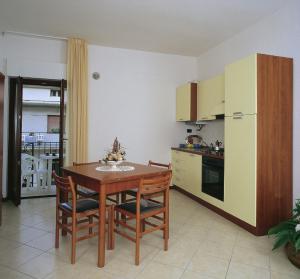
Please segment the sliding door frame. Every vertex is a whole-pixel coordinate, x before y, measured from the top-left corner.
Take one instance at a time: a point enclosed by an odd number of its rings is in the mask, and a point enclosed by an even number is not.
[[[21,149],[22,141],[21,143],[22,121],[22,94],[24,85],[52,87],[60,88],[61,92],[60,103],[60,132],[59,139],[60,143],[59,152],[59,171],[63,165],[63,145],[64,117],[64,92],[67,87],[67,83],[65,79],[60,80],[33,78],[10,77],[9,82],[9,133],[8,148],[9,152],[8,161],[7,181],[8,189],[8,199],[12,200],[17,207],[20,203],[21,187]],[[19,90],[17,92],[16,90],[18,86]],[[10,155],[14,154],[14,156]]]

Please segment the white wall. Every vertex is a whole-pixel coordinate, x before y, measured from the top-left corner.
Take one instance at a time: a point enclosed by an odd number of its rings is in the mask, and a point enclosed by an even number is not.
[[[4,59],[7,64],[7,69],[4,71],[10,76],[17,76],[42,78],[55,79],[59,79],[66,78],[66,41],[36,38],[6,34],[2,37],[3,51],[0,55],[0,58]]]
[[[170,162],[170,147],[181,142],[185,134],[186,126],[182,123],[175,123],[175,89],[180,84],[196,78],[196,58],[129,50],[103,47],[92,45],[89,48],[89,68],[90,72],[89,87],[89,160],[97,160],[103,157],[105,151],[111,147],[113,140],[117,136],[127,152],[127,160],[144,163],[150,159],[165,162]],[[97,71],[101,76],[98,81],[91,78],[91,73]]]
[[[294,194],[294,199],[300,198],[300,175],[299,171],[300,165],[300,145],[298,140],[300,136],[300,46],[300,1],[293,1],[291,5],[286,7],[248,29],[240,33],[205,53],[198,58],[198,78],[203,79],[211,77],[224,71],[224,66],[229,63],[255,52],[285,56],[294,58],[294,122],[293,133],[294,143],[293,166],[294,172],[293,176]],[[277,148],[285,148],[283,146]]]
[[[195,58],[103,47],[91,45],[89,49],[89,85],[90,89],[89,104],[89,160],[97,160],[103,157],[105,150],[110,148],[115,136],[118,136],[121,142],[126,148],[128,154],[127,159],[138,162],[145,162],[151,159],[166,162],[170,161],[170,147],[181,141],[186,128],[184,124],[175,122],[175,88],[179,84],[195,79],[197,75],[197,62]],[[66,48],[66,42],[37,38],[32,38],[10,35],[5,35],[4,37],[0,36],[0,70],[9,75],[19,75],[27,77],[52,78],[58,79],[65,78]],[[95,71],[100,71],[101,77],[98,81],[91,79],[91,73]],[[6,107],[5,130],[7,129],[7,119],[8,93],[6,88],[6,98],[5,103]],[[4,159],[7,155],[7,139],[4,144]],[[6,196],[6,190],[4,186],[2,195]],[[4,173],[6,173],[6,165],[4,165]],[[2,185],[6,184],[5,178]]]

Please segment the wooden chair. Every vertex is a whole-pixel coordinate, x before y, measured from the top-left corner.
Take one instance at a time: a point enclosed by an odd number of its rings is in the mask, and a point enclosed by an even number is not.
[[[96,236],[98,236],[98,232],[93,232],[93,228],[97,226],[99,218],[98,215],[99,205],[97,201],[93,199],[77,199],[74,182],[70,176],[66,178],[58,176],[53,170],[53,176],[55,180],[56,188],[56,219],[55,242],[55,248],[59,248],[59,229],[71,234],[72,243],[71,247],[71,263],[74,264],[76,257],[76,242]],[[77,238],[77,231],[88,229],[88,233]],[[108,248],[111,248],[111,238],[112,232],[109,230],[113,227],[109,226]],[[108,207],[108,220],[112,219],[111,215],[113,215],[112,207]],[[62,202],[60,201],[70,194],[71,200],[68,199],[68,202]],[[68,218],[71,218],[71,222],[68,224]],[[93,222],[96,218],[97,222]]]
[[[86,188],[86,187],[79,185],[77,185],[76,190],[77,194],[81,197],[86,198],[91,198],[99,200],[98,199],[98,194],[97,192]],[[116,204],[119,204],[120,202],[120,195],[118,192],[117,194],[113,194],[107,195],[107,200],[108,200]],[[98,163],[99,162],[83,163],[79,163],[73,162],[73,166],[87,165],[92,164]],[[113,198],[114,197],[116,198]]]
[[[135,264],[139,266],[140,256],[140,242],[142,236],[157,230],[163,230],[164,246],[164,250],[168,250],[169,228],[169,189],[171,177],[171,171],[165,174],[156,176],[151,178],[143,179],[140,182],[136,197],[136,201],[124,203],[119,205],[113,206],[115,212],[125,216],[125,220],[119,220],[115,218],[111,225],[112,226],[111,231],[112,234],[111,239],[111,248],[113,249],[115,245],[115,241],[114,232],[136,243],[135,260]],[[163,193],[163,202],[157,202],[150,200],[142,200],[142,196],[153,195],[151,194]],[[124,227],[136,233],[134,237],[115,227],[116,224]],[[137,220],[134,228],[126,222],[133,219]],[[149,221],[148,218],[154,218],[156,221],[159,220],[158,224]],[[149,228],[142,229],[142,223],[151,227]]]
[[[137,190],[138,189],[131,189],[133,190],[128,190],[124,192],[121,193],[121,202],[123,203],[136,200]],[[149,159],[148,166],[153,166],[157,167],[166,168],[170,170],[171,168],[171,164],[165,164],[154,162],[150,160]],[[143,199],[150,199],[161,195],[161,193],[157,193],[156,195],[143,196]],[[127,198],[127,195],[131,196],[133,198]]]

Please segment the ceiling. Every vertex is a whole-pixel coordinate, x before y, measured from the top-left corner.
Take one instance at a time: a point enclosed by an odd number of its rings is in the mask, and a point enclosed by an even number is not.
[[[277,11],[292,0],[163,0],[26,0],[0,0],[0,31],[13,31],[65,37],[76,37],[85,38],[89,43],[113,47],[124,48],[192,56],[198,56],[212,47],[217,45],[228,38],[254,24],[263,18]]]

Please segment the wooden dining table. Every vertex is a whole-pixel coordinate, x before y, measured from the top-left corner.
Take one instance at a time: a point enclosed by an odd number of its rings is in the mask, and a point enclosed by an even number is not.
[[[130,166],[134,167],[134,170],[126,171],[99,171],[95,169],[100,166],[105,166],[105,164],[96,163],[92,163],[75,166],[63,167],[62,170],[64,176],[71,176],[76,184],[86,187],[99,193],[99,208],[98,253],[98,267],[104,267],[105,263],[105,235],[106,203],[106,195],[120,192],[136,188],[139,186],[140,179],[147,178],[169,172],[171,172],[171,170],[145,165],[132,163],[125,161],[119,166]]]

